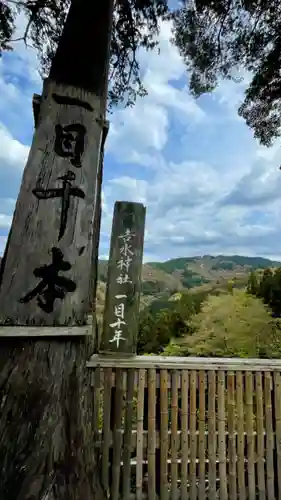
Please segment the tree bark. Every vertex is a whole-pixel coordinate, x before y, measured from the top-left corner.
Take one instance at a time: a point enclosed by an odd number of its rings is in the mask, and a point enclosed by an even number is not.
[[[93,225],[94,229],[93,254],[93,265],[94,269],[93,276],[92,295],[91,300],[91,310],[96,333],[95,337],[95,341],[94,352],[97,353],[98,351],[100,340],[99,326],[97,322],[96,315],[96,299],[98,280],[99,251],[100,237],[101,226],[102,210],[102,191],[103,177],[104,155],[104,151],[105,143],[107,136],[109,128],[109,122],[105,121],[103,132],[103,135],[101,147],[101,152],[99,165],[97,173],[96,201],[96,209],[95,216]]]
[[[98,209],[96,192],[104,116],[103,97],[94,94],[75,87],[60,85],[49,79],[44,82],[44,89],[38,121],[19,193],[4,261],[3,274],[0,292],[0,324],[5,325],[72,326],[83,325],[87,316],[90,291],[92,284],[93,261],[92,257],[93,233],[93,220]]]
[[[94,446],[93,411],[94,404],[91,383],[91,371],[84,366],[94,350],[94,338],[87,336],[69,340],[61,339],[40,340],[34,339],[10,339],[0,338],[0,500],[104,500],[106,496],[101,485]],[[113,0],[104,0],[97,2],[90,0],[73,0],[66,24],[51,71],[51,78],[58,83],[83,89],[96,94],[105,102],[106,98],[106,86]],[[97,198],[95,214],[99,211]],[[3,264],[1,273],[5,270]]]
[[[108,35],[111,34],[113,15],[113,0],[72,0],[68,15],[56,54],[53,59],[49,77],[58,83],[70,85],[78,87],[106,98],[107,83],[109,63],[109,51],[110,47]],[[107,30],[103,29],[106,25]]]
[[[92,340],[84,337],[73,341],[40,341],[14,339],[1,341],[0,360],[0,493],[1,500],[99,500],[105,498],[100,484],[94,448],[92,411],[94,402],[90,380],[91,372],[85,368],[85,360],[89,359],[92,352]]]

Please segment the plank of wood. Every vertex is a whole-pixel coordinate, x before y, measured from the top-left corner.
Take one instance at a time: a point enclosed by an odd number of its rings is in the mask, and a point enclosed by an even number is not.
[[[264,400],[262,374],[260,371],[255,374],[256,404],[256,419],[257,441],[257,468],[258,490],[259,500],[266,500],[265,483],[265,471],[264,448],[264,412],[263,408],[264,404]]]
[[[156,428],[155,430],[156,421],[156,374],[154,369],[150,369],[148,372],[148,445],[147,449],[148,469],[148,500],[154,500],[156,496],[156,478],[155,461],[156,439]]]
[[[227,485],[226,455],[226,447],[225,424],[225,372],[220,371],[218,374],[218,434],[219,466],[220,488],[220,500],[228,500]]]
[[[205,500],[206,496],[206,474],[205,467],[206,451],[205,422],[205,373],[202,369],[199,373],[199,447],[198,445],[199,451],[199,500]]]
[[[93,415],[94,437],[94,443],[98,442],[100,431],[100,426],[101,404],[101,372],[100,368],[97,368],[92,374],[92,386],[94,391],[93,406]]]
[[[160,494],[161,500],[167,500],[168,496],[168,469],[167,465],[169,445],[168,422],[168,388],[167,390],[168,382],[168,374],[167,370],[161,370],[160,375]]]
[[[143,431],[144,409],[144,396],[146,373],[144,369],[140,369],[138,373],[138,384],[137,407],[137,452],[136,475],[136,500],[142,500],[143,490]]]
[[[245,408],[246,414],[246,422],[247,444],[247,461],[248,483],[248,496],[249,500],[256,500],[255,465],[255,453],[254,444],[255,446],[253,431],[253,377],[252,373],[245,373],[245,392],[246,404]]]
[[[103,440],[101,463],[102,484],[104,489],[109,496],[110,492],[109,487],[110,483],[109,478],[109,451],[111,442],[110,429],[110,420],[112,408],[111,407],[112,379],[112,369],[110,368],[104,371],[104,380],[103,403],[103,421],[102,442]]]
[[[122,369],[116,369],[116,392],[114,414],[113,437],[113,448],[112,471],[111,494],[110,498],[113,500],[118,500],[120,496],[120,491],[121,462],[122,450],[123,438],[122,427],[123,405],[124,398],[123,395],[123,379],[124,373]]]
[[[277,466],[278,488],[278,500],[281,500],[281,377],[280,373],[274,373],[274,393],[275,413],[276,435],[276,442],[277,462]]]
[[[127,373],[127,388],[126,397],[125,420],[124,430],[123,451],[123,462],[122,487],[122,500],[128,500],[130,495],[131,477],[131,467],[130,460],[131,462],[132,441],[133,419],[133,402],[135,386],[134,384],[135,380],[135,374],[133,369],[129,369]]]
[[[245,470],[244,449],[245,445],[244,418],[244,401],[243,396],[244,392],[243,381],[243,374],[240,370],[236,374],[236,396],[237,418],[237,465],[238,487],[239,500],[246,500],[245,479]]]
[[[212,370],[208,374],[208,440],[208,450],[209,466],[208,470],[209,488],[209,500],[217,500],[216,487],[216,461],[217,443],[216,420],[216,372]]]
[[[274,466],[273,457],[274,439],[273,435],[272,414],[272,399],[271,395],[272,391],[272,374],[269,372],[265,372],[264,377],[264,394],[265,412],[266,434],[266,473],[267,479],[266,483],[267,491],[267,497],[271,499],[275,499],[274,488]]]
[[[179,370],[190,370],[194,369],[222,371],[229,370],[241,370],[249,372],[260,371],[281,371],[281,360],[272,359],[220,358],[190,357],[175,357],[153,356],[136,356],[120,358],[114,356],[113,352],[112,356],[93,355],[87,364],[88,367],[94,367],[98,365],[101,367],[116,366],[126,368],[139,368],[147,369],[151,368],[160,369],[171,369],[175,368]]]
[[[188,500],[188,469],[189,455],[188,436],[189,430],[188,426],[189,390],[189,374],[187,370],[183,370],[181,374],[181,395],[182,399],[181,418],[181,469],[181,496],[182,500]]]
[[[101,98],[77,88],[58,84],[48,78],[44,84],[38,121],[24,173],[11,228],[0,290],[0,325],[59,326],[74,326],[83,325],[88,312],[93,263],[92,255],[93,225],[96,197],[96,185],[103,125]]]
[[[235,417],[235,385],[234,372],[227,372],[227,401],[228,429],[228,448],[229,470],[229,480],[228,478],[229,486],[229,500],[237,500],[236,470],[236,448]]]
[[[196,437],[197,419],[196,395],[197,387],[197,372],[194,370],[190,372],[190,469],[189,467],[190,474],[190,497],[192,500],[197,498],[197,478],[196,471],[197,449],[197,441]]]
[[[50,337],[68,337],[83,336],[88,335],[92,336],[92,325],[83,325],[85,326],[61,327],[47,327],[33,326],[20,327],[16,326],[12,327],[5,326],[0,328],[0,337],[7,338],[20,337],[25,338]]]
[[[178,426],[178,396],[179,380],[178,371],[174,370],[171,376],[172,380],[172,384],[171,419],[171,465],[171,500],[177,500],[178,496],[178,491],[177,487],[178,479],[178,432],[177,434]]]
[[[103,328],[99,353],[113,353],[117,355],[132,355],[136,353],[139,313],[139,304],[141,288],[141,279],[144,233],[146,207],[139,203],[115,202],[110,251],[108,267],[108,274]]]

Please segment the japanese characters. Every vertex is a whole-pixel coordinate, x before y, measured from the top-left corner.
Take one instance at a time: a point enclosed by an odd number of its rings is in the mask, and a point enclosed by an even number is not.
[[[84,142],[85,138],[86,130],[84,126],[80,124],[74,124],[62,126],[63,125],[59,124],[55,126],[55,139],[54,150],[57,155],[65,158],[69,158],[72,165],[77,168],[81,168],[81,158],[84,151]]]
[[[38,306],[46,313],[52,313],[54,306],[55,299],[63,300],[67,293],[76,291],[76,283],[68,278],[59,275],[59,272],[71,270],[71,264],[64,260],[63,254],[60,249],[56,247],[52,247],[51,251],[52,255],[52,260],[51,264],[42,266],[34,269],[33,273],[36,278],[41,278],[41,280],[35,288],[20,299],[21,303],[26,304],[36,297]],[[64,237],[67,226],[68,216],[71,201],[74,197],[83,200],[85,197],[85,193],[80,187],[74,184],[76,177],[76,173],[68,168],[65,172],[57,178],[58,186],[44,187],[37,185],[32,191],[33,194],[39,201],[59,198],[61,203],[61,208],[60,223],[58,237],[58,242]],[[84,125],[79,123],[73,123],[66,125],[59,123],[54,125],[54,151],[56,155],[64,159],[76,169],[82,169],[82,157],[84,152],[86,136],[86,129]],[[57,104],[67,106],[69,105],[82,107],[87,111],[93,111],[92,107],[86,102],[67,96],[63,96],[53,93],[52,98]]]
[[[62,188],[51,188],[47,189],[39,188],[34,188],[33,193],[38,199],[45,200],[53,198],[61,198],[61,218],[60,225],[58,241],[64,236],[67,223],[68,212],[70,203],[70,197],[74,196],[78,197],[82,199],[86,197],[84,193],[79,187],[71,185],[73,180],[77,179],[75,173],[71,171],[67,171],[65,175],[57,178],[62,181]]]
[[[139,307],[141,287],[142,263],[145,217],[146,208],[140,203],[121,201],[116,201],[114,207],[114,211],[108,268],[107,286],[103,324],[99,349],[100,353],[115,353],[119,356],[135,355],[137,347],[138,328],[139,318]]]
[[[59,275],[59,271],[67,271],[71,269],[71,266],[69,262],[63,260],[63,254],[58,248],[54,247],[51,249],[52,255],[52,260],[51,264],[42,266],[34,269],[33,273],[36,278],[41,278],[41,280],[35,288],[20,299],[21,304],[27,303],[34,298],[37,297],[37,305],[45,312],[50,314],[53,310],[55,298],[64,299],[67,292],[73,292],[76,288],[76,284],[70,279]]]
[[[132,244],[132,238],[136,235],[131,229],[127,228],[124,233],[118,236],[120,243],[119,252],[120,258],[117,262],[117,267],[119,271],[116,281],[122,290],[122,285],[129,283],[129,284],[133,284],[130,275],[130,268],[134,255]],[[118,294],[114,296],[117,301],[114,307],[115,321],[109,325],[112,330],[113,328],[113,337],[108,341],[111,343],[115,342],[118,349],[120,342],[126,340],[123,335],[122,326],[126,325],[125,312],[125,303],[127,299],[127,294]]]

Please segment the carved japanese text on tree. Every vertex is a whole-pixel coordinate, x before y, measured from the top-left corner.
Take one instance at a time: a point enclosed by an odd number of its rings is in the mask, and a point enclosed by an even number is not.
[[[103,123],[102,118],[104,110],[101,102],[97,107],[97,97],[80,89],[59,85],[52,81],[45,80],[34,138],[23,177],[21,188],[13,220],[0,291],[0,324],[8,325],[77,326],[86,324],[89,311],[91,279],[93,264],[93,221],[96,208],[97,168],[99,161]],[[50,250],[53,256],[52,262],[48,263],[48,254]]]
[[[40,283],[35,288],[20,299],[20,303],[26,303],[36,297],[38,306],[47,313],[53,312],[54,303],[55,299],[64,299],[67,292],[73,292],[76,288],[76,284],[70,279],[65,277],[59,276],[59,272],[71,270],[71,264],[63,259],[63,254],[58,248],[54,247],[51,249],[52,255],[52,260],[51,264],[42,266],[34,269],[33,273],[36,278],[41,278]]]
[[[84,126],[79,123],[63,126],[58,123],[55,127],[55,139],[54,150],[57,155],[65,158],[69,158],[72,165],[77,168],[81,168],[81,158],[84,151],[85,140],[86,130]]]
[[[76,106],[84,108],[86,110],[93,112],[93,107],[87,102],[80,99],[75,98],[67,96],[60,95],[56,93],[53,93],[52,96],[54,100],[57,104],[64,105]]]
[[[71,196],[78,197],[84,199],[86,194],[79,187],[71,185],[73,180],[77,179],[75,173],[68,170],[66,174],[57,179],[62,181],[62,187],[58,188],[50,188],[46,189],[40,188],[35,188],[32,193],[40,200],[44,200],[56,198],[61,198],[61,216],[59,234],[58,241],[62,238],[64,234],[66,229],[68,212],[70,204],[70,200]]]

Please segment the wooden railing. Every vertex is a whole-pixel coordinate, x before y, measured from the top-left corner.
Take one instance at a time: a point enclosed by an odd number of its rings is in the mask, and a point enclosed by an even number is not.
[[[93,370],[94,381],[95,427],[96,431],[95,445],[100,456],[100,470],[102,481],[112,500],[134,498],[162,499],[221,500],[276,500],[281,498],[281,360],[271,360],[207,358],[169,358],[146,356],[123,359],[103,358],[94,355],[87,366]]]

